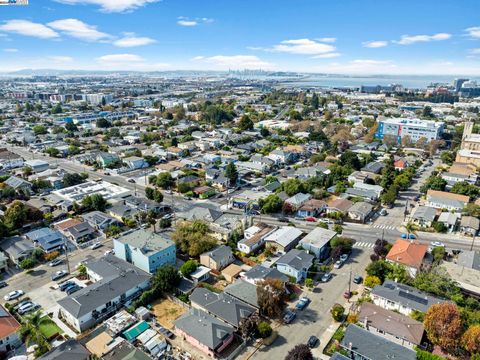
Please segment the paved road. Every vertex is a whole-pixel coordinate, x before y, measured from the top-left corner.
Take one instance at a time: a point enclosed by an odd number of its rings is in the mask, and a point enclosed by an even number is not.
[[[342,295],[347,290],[350,277],[350,270],[353,278],[357,273],[361,275],[373,249],[354,249],[351,256],[347,262],[342,268],[332,270],[333,278],[327,283],[320,283],[311,291],[304,292],[312,301],[305,310],[297,312],[297,317],[294,322],[288,325],[282,325],[277,329],[279,336],[272,345],[264,348],[256,352],[251,358],[261,360],[280,359],[284,359],[288,351],[296,345],[302,343],[306,343],[308,339],[312,334],[320,338],[330,325],[332,320],[329,312],[332,306],[336,303],[344,304],[345,300]],[[320,354],[319,345],[313,350],[314,356],[319,358]],[[357,289],[358,285],[352,284],[352,291]],[[253,349],[248,347],[247,352],[251,353]],[[295,307],[293,303],[290,307]]]

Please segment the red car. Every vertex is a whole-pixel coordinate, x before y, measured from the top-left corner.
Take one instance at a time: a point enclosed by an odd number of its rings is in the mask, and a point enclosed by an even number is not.
[[[349,299],[352,295],[352,293],[347,290],[347,292],[346,290],[343,294],[343,296],[345,299]]]
[[[316,218],[312,217],[305,217],[304,220],[308,222],[316,222],[317,220]]]

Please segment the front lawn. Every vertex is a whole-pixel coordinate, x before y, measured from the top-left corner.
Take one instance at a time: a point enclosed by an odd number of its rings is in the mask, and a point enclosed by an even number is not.
[[[46,339],[50,339],[54,337],[59,334],[63,333],[63,331],[50,317],[46,316],[42,317],[44,318],[41,318],[39,326],[39,330]]]

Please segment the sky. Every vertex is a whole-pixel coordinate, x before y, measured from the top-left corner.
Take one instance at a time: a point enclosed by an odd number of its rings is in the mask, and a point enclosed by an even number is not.
[[[234,70],[253,69],[344,74],[457,75],[480,76],[480,0],[218,0],[29,0],[28,6],[0,6],[0,72],[14,71],[23,69],[127,70],[150,71],[177,70]]]

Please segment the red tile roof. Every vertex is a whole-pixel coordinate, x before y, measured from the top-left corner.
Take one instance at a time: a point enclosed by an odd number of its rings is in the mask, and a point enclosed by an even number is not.
[[[0,305],[0,339],[3,339],[8,336],[16,332],[21,326],[19,322]]]
[[[408,240],[398,239],[393,246],[389,252],[386,257],[387,260],[401,264],[419,269],[428,250],[428,246],[412,241]]]

